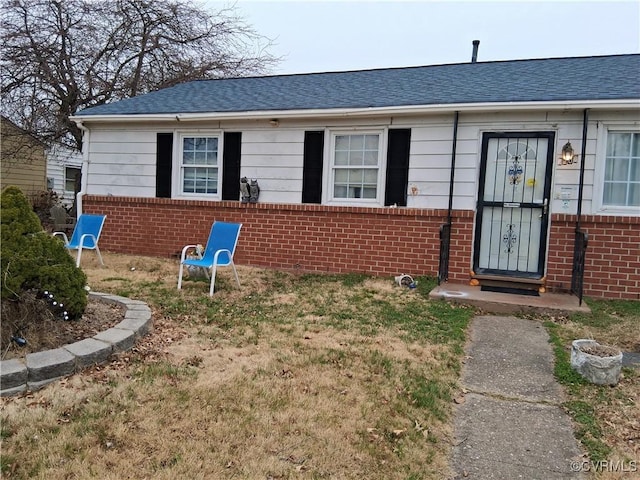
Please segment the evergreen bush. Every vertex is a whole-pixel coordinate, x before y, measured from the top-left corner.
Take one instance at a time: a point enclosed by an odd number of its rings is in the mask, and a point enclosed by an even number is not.
[[[1,196],[1,293],[2,299],[20,300],[21,293],[27,290],[48,291],[54,294],[57,301],[63,303],[71,319],[80,317],[87,306],[86,275],[75,264],[74,260],[60,240],[51,236],[44,231],[38,217],[34,212],[27,198],[18,188],[10,186],[3,190]]]

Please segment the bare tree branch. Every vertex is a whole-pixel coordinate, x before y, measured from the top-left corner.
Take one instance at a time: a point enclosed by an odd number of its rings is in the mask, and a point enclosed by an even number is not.
[[[271,41],[259,35],[237,15],[234,6],[213,13],[185,0],[118,0],[97,2],[89,0],[2,0],[2,31],[1,78],[2,114],[27,131],[48,143],[56,141],[81,149],[82,133],[69,118],[81,109],[114,101],[192,80],[258,74],[268,72],[279,60],[268,53]]]

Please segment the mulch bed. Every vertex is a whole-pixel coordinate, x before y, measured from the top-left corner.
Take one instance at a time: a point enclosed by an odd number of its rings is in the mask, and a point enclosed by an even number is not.
[[[7,300],[2,300],[2,319],[0,331],[1,349],[1,359],[21,358],[30,353],[53,349],[91,337],[118,324],[123,320],[126,309],[121,304],[109,303],[89,296],[87,307],[81,319],[65,321],[53,314],[45,302],[37,298],[32,294],[24,294],[21,302],[15,302]]]

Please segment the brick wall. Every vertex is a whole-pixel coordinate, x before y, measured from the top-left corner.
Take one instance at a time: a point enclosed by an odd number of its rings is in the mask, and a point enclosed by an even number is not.
[[[389,276],[401,274],[437,276],[439,254],[439,229],[446,219],[447,211],[430,209],[337,207],[316,205],[246,204],[228,201],[216,202],[127,197],[85,196],[83,202],[85,213],[106,213],[107,218],[100,242],[101,249],[123,253],[164,257],[177,255],[185,244],[205,243],[213,220],[241,222],[243,226],[236,254],[236,263],[281,269],[320,272],[356,272]],[[632,217],[590,217],[583,218],[583,229],[590,234],[585,280],[585,296],[640,299],[640,219]],[[547,284],[552,290],[566,290],[570,289],[575,216],[561,215],[552,218]],[[471,267],[474,212],[456,210],[453,214],[449,276],[450,282],[468,282]]]
[[[616,299],[629,299],[640,300],[640,217],[608,216],[585,215],[581,219],[581,230],[588,234],[588,245],[585,258],[584,294],[589,296]],[[576,215],[552,215],[549,247],[547,285],[550,289],[565,291],[569,289],[571,284],[572,260]]]

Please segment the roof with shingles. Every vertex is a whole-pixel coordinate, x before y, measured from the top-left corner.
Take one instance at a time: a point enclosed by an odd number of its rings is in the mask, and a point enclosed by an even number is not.
[[[640,54],[484,62],[355,71],[252,77],[192,81],[135,97],[86,109],[78,113],[78,116],[248,112],[323,109],[345,109],[460,104],[563,101],[623,100],[640,99]]]

